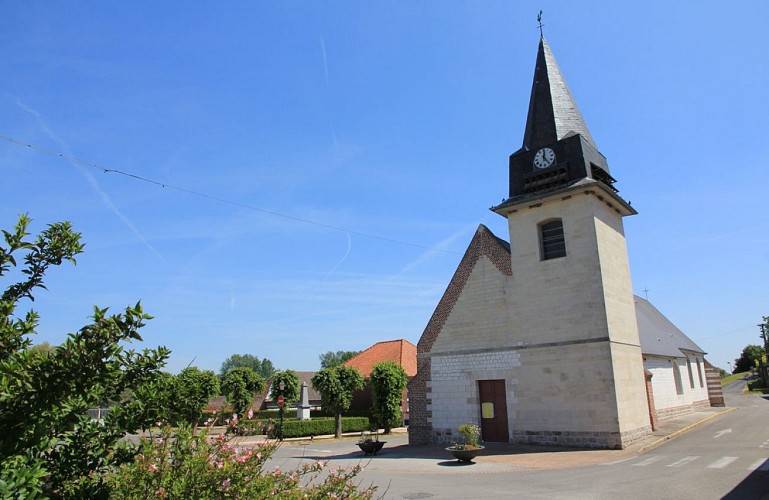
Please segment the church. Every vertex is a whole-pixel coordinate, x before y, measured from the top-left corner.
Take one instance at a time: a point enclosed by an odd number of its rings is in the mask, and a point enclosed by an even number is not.
[[[648,438],[658,421],[711,404],[706,380],[704,352],[645,300],[633,294],[622,218],[638,213],[620,196],[606,158],[599,152],[544,36],[540,38],[522,147],[509,157],[509,197],[491,210],[508,220],[509,242],[494,235],[486,226],[480,225],[417,345],[417,373],[409,385],[409,441],[412,445],[455,442],[459,424],[472,421],[480,424],[483,441],[620,449]]]

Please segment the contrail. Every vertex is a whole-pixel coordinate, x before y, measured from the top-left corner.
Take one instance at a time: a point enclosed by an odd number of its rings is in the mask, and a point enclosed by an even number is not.
[[[71,164],[76,167],[89,183],[92,188],[101,198],[103,202],[134,234],[145,246],[163,262],[167,260],[159,253],[139,231],[137,227],[120,210],[114,203],[109,196],[100,186],[95,178],[83,167],[67,158],[66,160]],[[42,114],[16,99],[16,104],[22,109],[32,115],[36,118],[41,128],[49,138],[57,143],[62,150],[64,150],[68,157],[72,157],[71,151],[67,143],[59,136],[54,131],[50,129],[43,118]]]
[[[329,272],[325,277],[324,281],[328,279],[336,270],[340,265],[344,262],[351,252],[352,244],[352,240],[349,232],[345,234],[347,234],[348,244],[346,252],[343,256]]]

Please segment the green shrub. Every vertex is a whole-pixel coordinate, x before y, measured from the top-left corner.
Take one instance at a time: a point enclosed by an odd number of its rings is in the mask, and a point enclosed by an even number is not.
[[[256,412],[255,417],[261,419],[269,419],[271,418],[276,420],[279,419],[280,411],[278,410],[260,410],[262,411]],[[287,412],[284,410],[284,419]]]
[[[321,435],[331,435],[335,434],[335,422],[334,418],[314,418],[316,419],[302,421],[296,420],[284,420],[283,427],[283,438],[316,436]],[[342,428],[343,432],[358,432],[370,430],[370,422],[368,418],[364,417],[342,417]],[[275,437],[279,423],[278,421],[273,421],[273,426],[269,435],[271,437]]]

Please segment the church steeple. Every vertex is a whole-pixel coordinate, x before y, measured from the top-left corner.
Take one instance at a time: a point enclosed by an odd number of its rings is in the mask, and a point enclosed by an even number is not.
[[[569,89],[553,54],[543,35],[540,39],[524,137],[523,144],[523,149],[529,151],[555,142],[571,135],[580,134],[591,144],[595,147],[593,139]]]
[[[623,214],[636,213],[626,202],[619,197],[606,158],[600,153],[569,89],[547,41],[540,36],[533,81],[523,142],[523,146],[509,157],[509,198],[492,210],[502,214],[518,203],[527,203],[531,200],[595,185],[603,190],[621,206]]]

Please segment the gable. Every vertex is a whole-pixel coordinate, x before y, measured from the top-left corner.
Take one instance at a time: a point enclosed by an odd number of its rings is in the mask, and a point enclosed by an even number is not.
[[[455,272],[427,325],[417,345],[418,353],[430,352],[441,331],[444,327],[467,284],[471,275],[483,258],[487,259],[500,274],[508,277],[512,275],[509,244],[494,235],[486,226],[481,224],[478,228]]]

